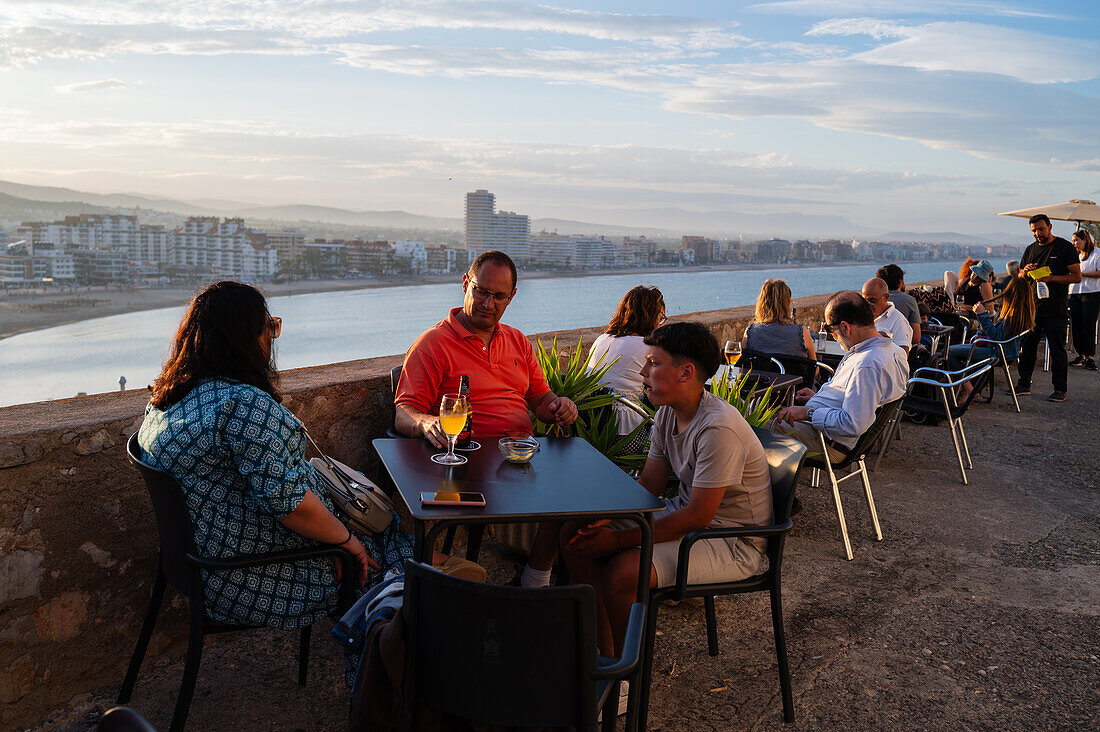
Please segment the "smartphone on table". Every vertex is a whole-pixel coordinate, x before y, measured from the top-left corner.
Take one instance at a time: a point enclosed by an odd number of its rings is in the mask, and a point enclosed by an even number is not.
[[[422,492],[420,496],[422,505],[435,506],[443,506],[484,507],[486,503],[484,495],[479,492]]]

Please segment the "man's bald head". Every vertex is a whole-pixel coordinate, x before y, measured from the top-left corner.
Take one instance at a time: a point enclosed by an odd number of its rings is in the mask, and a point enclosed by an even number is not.
[[[887,283],[881,278],[876,277],[868,280],[863,286],[862,291],[862,295],[870,305],[875,317],[879,316],[888,309],[889,302],[888,298],[889,290]]]

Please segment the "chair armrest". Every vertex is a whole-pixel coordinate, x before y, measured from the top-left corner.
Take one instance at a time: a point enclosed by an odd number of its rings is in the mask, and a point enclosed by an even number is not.
[[[835,375],[835,369],[829,365],[820,361],[816,361],[817,367],[826,371],[831,375]]]
[[[620,395],[616,395],[619,403],[623,405],[638,415],[646,419],[652,419],[652,417],[648,411],[640,404],[634,400]]]
[[[622,678],[632,673],[636,668],[640,660],[645,627],[646,607],[643,603],[636,602],[631,605],[627,628],[624,636],[622,653],[619,659],[611,664],[597,667],[592,676],[597,679]]]
[[[321,557],[345,554],[349,560],[354,561],[354,558],[348,550],[336,545],[318,545],[318,546],[255,554],[239,555],[227,558],[215,558],[201,557],[188,554],[187,559],[194,564],[206,569],[224,570],[245,568],[255,566],[262,566],[275,563],[299,561]]]
[[[341,574],[338,605],[338,611],[350,606],[355,600],[355,587],[359,574],[355,559],[351,552],[338,545],[322,545],[317,546],[246,555],[239,555],[228,558],[209,558],[186,554],[187,561],[201,568],[211,570],[228,570],[269,565],[275,563],[300,561],[331,556],[337,558],[341,565]]]
[[[793,522],[788,519],[782,524],[759,527],[743,527],[709,528],[690,532],[681,539],[678,551],[677,569],[675,586],[677,593],[683,593],[687,586],[687,581],[691,548],[698,540],[719,539],[742,537],[764,537],[780,535],[789,532],[793,527]]]

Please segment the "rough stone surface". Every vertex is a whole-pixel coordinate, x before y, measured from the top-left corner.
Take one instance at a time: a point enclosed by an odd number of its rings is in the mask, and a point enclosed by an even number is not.
[[[30,654],[25,654],[16,659],[0,672],[0,703],[10,704],[19,700],[31,692],[34,687],[36,679],[36,665]]]
[[[22,598],[38,596],[40,583],[45,571],[43,564],[44,556],[42,552],[36,551],[20,551],[12,552],[0,557],[0,605]]]
[[[32,618],[28,616],[23,616],[13,620],[5,627],[0,632],[0,642],[9,643],[19,646],[23,646],[38,642],[38,638],[34,623]]]
[[[106,448],[112,447],[115,443],[109,432],[105,429],[100,429],[91,434],[80,439],[73,451],[77,456],[84,456],[93,454],[101,451]]]
[[[0,443],[0,469],[9,468],[34,462],[42,459],[44,455],[43,447],[37,442],[30,442],[23,444],[5,441]]]
[[[112,556],[110,552],[102,550],[93,543],[89,541],[80,546],[80,550],[86,553],[96,565],[102,568],[108,568],[112,567],[118,563]]]
[[[47,641],[58,641],[70,639],[77,634],[82,623],[86,620],[88,596],[82,592],[68,591],[38,609],[34,616],[35,627],[38,636]]]

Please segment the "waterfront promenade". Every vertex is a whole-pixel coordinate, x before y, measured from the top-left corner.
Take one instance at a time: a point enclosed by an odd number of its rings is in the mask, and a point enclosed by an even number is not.
[[[1046,402],[1048,374],[1037,372],[1033,396],[1021,397],[1022,414],[1000,393],[992,406],[976,402],[965,418],[975,467],[967,487],[960,484],[948,427],[904,424],[903,436],[871,478],[885,538],[875,543],[860,492],[849,482],[844,494],[855,559],[844,561],[829,490],[810,488],[806,477],[798,488],[804,507],[786,547],[784,598],[796,707],[796,724],[783,726],[766,598],[718,598],[720,657],[707,656],[701,602],[662,609],[656,649],[650,728],[663,730],[800,729],[967,729],[1096,728],[1100,722],[1100,617],[1100,538],[1095,446],[1100,443],[1100,385],[1095,374],[1071,368],[1068,403]],[[315,634],[308,687],[294,685],[296,634],[255,630],[209,643],[189,721],[191,729],[340,730],[347,722],[339,649],[321,633]],[[166,730],[183,663],[169,653],[147,664],[131,703],[160,728]],[[91,688],[46,715],[32,729],[84,730],[112,701],[122,674],[112,671]],[[485,544],[492,580],[507,580],[512,567],[495,542]],[[103,658],[129,655],[130,647],[102,648]]]

